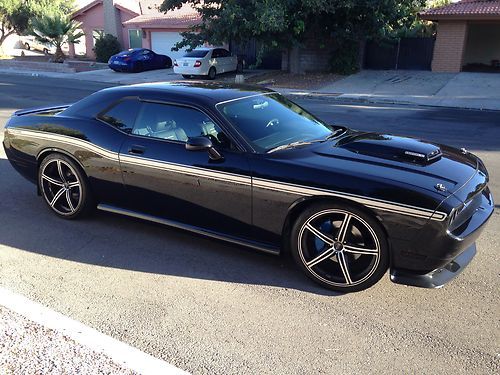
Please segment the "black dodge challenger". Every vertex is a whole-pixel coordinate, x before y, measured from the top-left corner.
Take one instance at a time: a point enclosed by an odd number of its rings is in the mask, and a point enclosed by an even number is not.
[[[56,215],[68,219],[80,217],[95,208],[176,227],[275,254],[289,250],[298,265],[310,278],[328,288],[343,292],[359,291],[376,283],[389,268],[392,282],[423,287],[440,287],[462,271],[476,253],[475,242],[493,211],[494,203],[488,187],[488,174],[481,160],[469,152],[410,138],[359,131],[325,123],[276,92],[248,86],[173,82],[117,87],[100,91],[74,104],[16,111],[5,128],[4,148],[11,163],[18,172],[36,185],[38,192]]]

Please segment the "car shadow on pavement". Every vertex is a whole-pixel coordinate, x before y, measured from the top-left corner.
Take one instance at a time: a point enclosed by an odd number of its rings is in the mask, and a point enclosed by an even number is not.
[[[255,285],[260,285],[299,290],[320,295],[334,296],[338,294],[318,286],[311,281],[285,256],[278,257],[257,252],[253,250],[156,224],[98,211],[88,219],[71,221],[60,219],[50,212],[41,198],[36,195],[35,186],[20,176],[6,159],[0,159],[0,245],[42,255],[91,265],[163,275]]]

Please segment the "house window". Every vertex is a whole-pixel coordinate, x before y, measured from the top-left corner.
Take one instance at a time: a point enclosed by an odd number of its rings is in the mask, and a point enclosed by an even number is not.
[[[129,44],[130,48],[140,48],[142,47],[142,43],[141,30],[137,29],[130,29],[129,31],[128,29],[129,37]]]

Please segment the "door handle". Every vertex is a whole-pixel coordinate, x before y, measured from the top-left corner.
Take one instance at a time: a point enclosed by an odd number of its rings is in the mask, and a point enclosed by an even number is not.
[[[145,147],[137,145],[134,145],[129,147],[128,152],[130,154],[136,155],[140,155],[144,154],[145,151]]]

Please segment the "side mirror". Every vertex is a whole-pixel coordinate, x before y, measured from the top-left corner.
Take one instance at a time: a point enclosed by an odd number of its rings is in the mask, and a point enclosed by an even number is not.
[[[210,159],[214,161],[222,160],[223,156],[213,147],[211,140],[205,137],[189,137],[186,146],[186,150],[193,151],[201,151],[206,150],[208,153]]]

